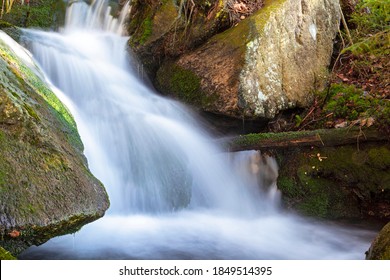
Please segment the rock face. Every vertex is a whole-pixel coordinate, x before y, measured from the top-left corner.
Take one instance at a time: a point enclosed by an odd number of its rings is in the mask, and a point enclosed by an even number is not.
[[[108,197],[101,183],[92,175],[88,169],[86,161],[82,153],[83,147],[73,118],[49,88],[41,79],[37,71],[29,69],[32,63],[24,52],[25,59],[18,58],[15,53],[3,40],[13,43],[7,35],[0,33],[0,193],[0,232],[3,237],[0,242],[0,246],[16,255],[27,246],[44,242],[54,236],[76,231],[83,225],[102,216],[109,205]]]
[[[157,55],[161,63],[150,68],[153,76],[153,71],[158,68],[154,83],[160,91],[206,111],[231,117],[248,119],[273,118],[279,111],[307,105],[311,98],[310,93],[320,85],[329,63],[333,47],[333,40],[338,29],[340,16],[338,0],[266,0],[262,8],[249,17],[223,32],[212,36],[203,43],[191,45],[195,48],[163,57]],[[135,47],[135,51],[146,65],[151,65],[150,61],[145,61],[145,51],[140,47]],[[150,19],[150,31],[153,35],[155,16]],[[160,32],[160,41],[164,36],[165,32]],[[161,46],[155,43],[154,48]],[[149,46],[147,40],[144,46]],[[191,24],[187,27],[191,31]]]
[[[294,148],[278,153],[279,164],[280,168],[278,182],[278,187],[282,191],[284,201],[288,207],[293,208],[306,215],[318,217],[335,219],[350,218],[354,219],[371,217],[377,219],[390,220],[390,145],[384,141],[383,143],[368,143],[356,145],[348,145],[337,147],[320,147]]]
[[[372,243],[370,248],[367,254],[366,259],[373,260],[390,260],[390,223],[388,223],[380,232]]]
[[[170,0],[166,0],[162,1],[156,0],[143,1],[133,0],[132,5],[131,19],[128,26],[128,31],[131,36],[129,42],[131,47],[139,57],[146,69],[147,73],[154,77],[163,60],[170,57],[176,57],[201,44],[213,35],[222,30],[226,30],[229,26],[229,21],[228,14],[224,8],[224,1],[212,1],[198,0],[194,1],[182,0],[178,1]]]

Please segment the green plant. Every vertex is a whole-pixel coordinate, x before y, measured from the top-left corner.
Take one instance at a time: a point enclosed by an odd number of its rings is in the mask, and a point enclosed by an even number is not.
[[[295,114],[295,126],[298,127],[302,124],[303,120],[301,116],[297,114],[296,116]]]
[[[4,12],[7,13],[9,13],[11,11],[13,4],[15,0],[2,0],[2,6],[0,16],[1,19],[3,16]]]
[[[362,33],[366,34],[370,32],[374,32],[383,31],[389,29],[390,23],[390,2],[386,0],[361,0],[357,5],[355,13],[353,13],[351,17],[351,21],[357,25],[356,31],[357,30]]]
[[[359,89],[352,85],[351,86],[340,84],[332,84],[329,90],[328,96],[329,100],[327,104],[324,107],[324,109],[327,113],[332,112],[335,118],[345,118],[351,120],[356,120],[361,114],[365,112],[373,106],[374,100],[369,98],[365,96],[363,91]]]

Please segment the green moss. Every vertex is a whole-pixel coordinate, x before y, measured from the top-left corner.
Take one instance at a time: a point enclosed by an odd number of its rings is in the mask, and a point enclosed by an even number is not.
[[[147,18],[143,21],[141,26],[142,34],[139,39],[139,43],[143,45],[152,34],[152,30],[153,24],[151,17]]]
[[[2,192],[6,191],[7,182],[8,182],[7,174],[8,166],[6,165],[6,161],[4,151],[6,151],[7,147],[6,141],[7,143],[7,141],[5,133],[0,130],[0,151],[3,151],[1,152],[0,153],[0,199],[1,197]]]
[[[358,134],[359,129],[349,128],[348,129],[324,130],[281,133],[254,134],[241,137],[236,141],[241,142],[238,147],[273,149],[280,167],[278,185],[283,194],[283,200],[288,207],[294,208],[307,215],[326,218],[360,218],[368,215],[383,218],[390,216],[390,209],[386,208],[390,199],[390,147],[386,142],[378,143],[352,143],[348,145],[343,141],[348,137],[354,139]],[[360,131],[368,138],[379,135],[377,130],[371,128]],[[303,139],[313,141],[318,140],[315,145],[305,147],[298,141]],[[301,144],[294,148],[290,146],[296,141]],[[234,151],[234,143],[231,147]]]
[[[150,29],[151,36],[149,37],[151,41],[158,39],[165,35],[170,31],[178,27],[178,22],[179,16],[177,7],[172,0],[164,2],[157,10],[155,14],[151,20],[151,24]],[[148,29],[145,30],[148,31]]]
[[[377,106],[378,102],[377,100],[365,95],[363,91],[359,89],[352,85],[351,86],[342,84],[332,84],[329,90],[326,91],[328,97],[328,101],[324,108],[325,114],[332,113],[335,118],[346,118],[350,120],[355,120],[357,119],[370,109]]]
[[[0,129],[0,201],[6,203],[2,207],[8,217],[0,226],[0,231],[3,237],[0,241],[0,246],[16,255],[32,244],[39,244],[57,235],[69,233],[78,230],[81,226],[102,216],[109,205],[108,198],[100,182],[96,180],[88,170],[84,158],[81,153],[82,145],[78,135],[75,122],[66,108],[34,71],[27,68],[5,44],[0,41],[0,120],[1,124]],[[20,236],[13,238],[7,234],[13,230],[21,232]]]
[[[320,137],[322,141],[332,141],[332,138],[336,137],[340,134],[346,133],[347,131],[342,129],[338,130],[332,130],[332,131],[324,129],[309,131],[292,131],[280,133],[254,133],[250,134],[242,135],[234,140],[234,142],[230,145],[235,146],[241,146],[243,147],[255,145],[261,142],[266,141],[272,141],[272,143],[277,143],[281,141],[285,142],[288,141],[292,141],[295,139],[299,139],[305,137],[312,137],[320,139]]]
[[[17,258],[15,257],[9,252],[0,246],[0,260],[16,260]]]
[[[0,44],[0,56],[6,60],[11,67],[10,69],[19,82],[19,86],[24,87],[24,91],[27,92],[32,89],[34,91],[40,95],[49,105],[52,111],[60,122],[63,130],[67,136],[69,141],[79,150],[83,151],[83,145],[78,133],[76,124],[70,112],[69,111],[52,91],[47,84],[30,69],[20,62],[16,55],[10,51],[2,44]],[[31,105],[24,103],[23,106],[30,116],[37,120],[41,120]],[[32,88],[30,89],[26,88],[26,83]]]
[[[267,22],[269,22],[269,19],[273,13],[277,12],[286,1],[287,0],[265,0],[264,3],[264,7],[259,10],[259,11],[255,13],[254,17],[253,17],[256,23],[256,27],[258,31],[262,32]]]
[[[207,94],[202,90],[201,85],[201,79],[193,71],[185,69],[181,67],[174,63],[165,63],[159,70],[157,73],[157,87],[160,91],[172,96],[180,100],[189,105],[199,106],[203,108],[207,108],[211,106],[218,100],[218,95],[211,93]]]
[[[247,21],[243,21],[236,26],[214,36],[210,40],[211,44],[221,44],[221,46],[230,46],[234,50],[239,50],[244,57],[246,49],[246,45],[249,41],[251,39],[250,35],[250,31],[254,23],[248,19]]]
[[[172,83],[172,88],[173,92],[177,94],[181,100],[190,103],[199,103],[197,94],[200,90],[200,78],[193,73],[192,71],[184,69],[178,66],[174,66],[173,75],[171,79]]]
[[[227,19],[227,18],[229,15],[225,10],[224,8],[225,4],[223,0],[219,0],[218,5],[218,11],[215,17],[215,18],[219,19],[217,18],[222,18],[222,20]]]
[[[376,260],[390,260],[390,223],[386,224],[388,225],[385,225],[373,242],[367,256],[367,259]]]
[[[51,154],[46,154],[44,158],[45,162],[47,166],[45,166],[47,170],[50,170],[52,168],[62,171],[63,171],[69,168],[68,167],[64,161],[64,159],[59,155],[53,153]]]
[[[5,186],[7,180],[6,179],[6,174],[4,170],[0,169],[0,189],[4,188],[2,187]],[[0,191],[1,193],[1,189]]]
[[[26,104],[24,104],[24,108],[26,109],[30,116],[34,118],[37,121],[41,120],[40,119],[35,110],[30,106]]]
[[[328,197],[326,193],[321,192],[319,193],[311,196],[301,204],[300,204],[298,209],[301,210],[302,213],[306,215],[311,216],[322,218],[329,218],[328,210],[329,206],[329,201]]]
[[[12,24],[3,20],[0,20],[0,29],[9,28],[15,27],[12,25]]]
[[[380,31],[388,30],[390,26],[389,25],[390,16],[389,18],[390,7],[390,3],[388,1],[378,0],[364,0],[362,1],[358,1],[355,11],[352,15],[351,21],[357,25],[357,29],[363,31],[367,34],[371,34]]]
[[[347,146],[336,149],[327,149],[326,154],[327,159],[317,163],[319,170],[323,176],[327,176],[354,186],[362,197],[370,198],[370,192],[380,193],[382,189],[386,189],[390,188],[389,183],[390,183],[389,170],[388,166],[380,164],[382,160],[372,157],[378,154],[377,148],[373,148],[366,150],[357,150],[356,147]],[[380,148],[384,154],[389,153],[389,151],[387,147]]]
[[[157,7],[157,1],[153,1],[150,5],[144,5],[143,3],[136,1],[132,2],[133,9],[137,11],[135,15],[130,18],[130,22],[128,24],[128,28],[129,34],[131,34],[129,42],[131,46],[135,47],[145,45],[151,37],[156,38],[162,34],[155,34],[162,28],[167,28],[168,24],[166,23],[161,24],[161,26],[157,25],[154,21],[155,14]],[[163,4],[163,7],[168,5],[169,0],[167,3]]]
[[[297,198],[303,195],[303,193],[299,187],[297,185],[294,179],[282,176],[279,176],[277,181],[278,189],[282,192],[284,196]]]
[[[29,5],[22,5],[18,2],[15,2],[9,14],[4,14],[3,20],[20,27],[27,27],[50,28],[54,28],[63,25],[66,6],[66,3],[63,1],[51,0],[31,0]]]
[[[375,168],[380,169],[385,169],[390,167],[390,151],[388,148],[384,147],[378,147],[380,148],[375,148],[371,149],[368,153],[369,159],[369,164]]]

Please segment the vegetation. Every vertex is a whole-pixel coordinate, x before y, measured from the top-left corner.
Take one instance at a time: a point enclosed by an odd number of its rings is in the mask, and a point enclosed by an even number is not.
[[[278,186],[284,195],[284,202],[290,207],[294,208],[307,215],[326,218],[358,218],[372,216],[386,220],[390,215],[388,204],[390,192],[390,151],[387,144],[362,144],[358,150],[354,145],[337,147],[311,147],[293,151],[287,150],[278,152],[278,160],[281,168],[278,180]]]
[[[62,125],[62,129],[66,134],[70,143],[72,143],[79,151],[83,151],[84,147],[78,134],[76,124],[70,112],[60,101],[56,96],[42,80],[40,77],[20,61],[13,53],[8,51],[1,43],[0,46],[0,57],[2,58],[14,67],[12,71],[22,84],[27,84],[30,88],[21,88],[21,90],[28,91],[32,89],[40,95],[47,103]],[[32,118],[33,116],[38,122],[40,118],[33,108],[27,104],[22,105]]]
[[[25,1],[5,0],[1,0],[6,3],[12,3],[9,9],[3,11],[6,11],[1,14],[0,18],[5,21],[19,27],[36,27],[40,28],[53,29],[58,27],[63,24],[66,5],[65,1],[49,0],[33,0]]]
[[[0,260],[16,260],[16,258],[9,252],[0,246]]]
[[[14,1],[15,0],[2,0],[2,5],[0,13],[0,18],[2,18],[4,14],[5,13],[9,13],[11,11]]]
[[[324,90],[319,92],[313,106],[302,113],[294,116],[295,123],[286,129],[309,129],[327,127],[327,128],[354,125],[369,126],[374,125],[390,136],[390,73],[388,69],[390,62],[390,2],[383,0],[361,0],[355,5],[350,4],[351,14],[347,16],[347,25],[340,32],[338,48],[333,67],[330,74],[329,86]]]

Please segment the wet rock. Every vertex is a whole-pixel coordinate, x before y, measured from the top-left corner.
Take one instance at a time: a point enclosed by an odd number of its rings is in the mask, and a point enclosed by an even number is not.
[[[0,42],[0,203],[0,232],[2,236],[0,245],[15,255],[30,245],[42,243],[55,236],[77,231],[81,226],[102,216],[109,205],[108,197],[101,183],[92,175],[88,169],[86,160],[82,153],[83,146],[78,134],[75,122],[69,112],[40,77],[37,69],[33,67],[33,62],[24,54],[25,59],[20,59],[2,40],[11,40],[2,32]]]
[[[390,260],[390,223],[388,223],[379,233],[375,239],[372,243],[370,248],[367,253],[366,259],[371,260]]]

